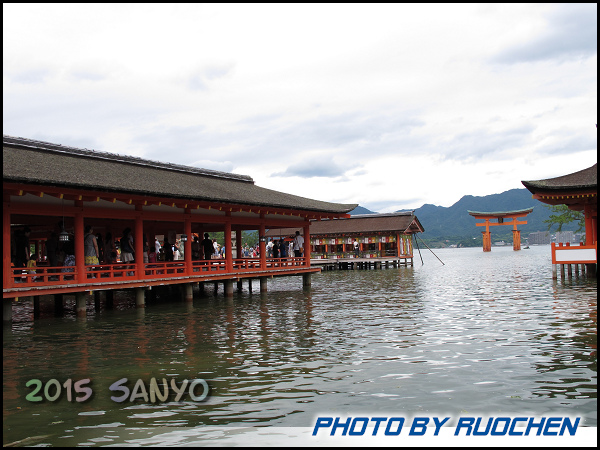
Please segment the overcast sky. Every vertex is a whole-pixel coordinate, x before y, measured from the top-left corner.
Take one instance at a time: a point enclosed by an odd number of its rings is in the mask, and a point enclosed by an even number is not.
[[[520,181],[547,178],[585,169],[597,161],[597,4],[329,5],[81,4],[3,4],[3,134],[247,175],[260,186],[324,201],[357,203],[379,213],[419,207],[426,203],[449,207],[466,194],[481,196],[523,187]]]

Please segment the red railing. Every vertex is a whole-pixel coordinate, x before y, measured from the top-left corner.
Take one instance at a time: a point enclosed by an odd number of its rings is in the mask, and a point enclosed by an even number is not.
[[[139,275],[135,263],[125,264],[121,263],[92,265],[85,266],[86,274],[84,284],[100,285],[123,281],[150,281],[160,279],[180,277],[201,277],[205,275],[234,275],[242,273],[283,270],[291,268],[309,267],[305,258],[271,258],[266,260],[265,268],[259,258],[242,258],[233,260],[233,272],[227,272],[227,260],[223,259],[214,260],[192,261],[191,266],[191,273],[187,273],[187,263],[183,260],[168,262],[144,263],[143,274]],[[10,279],[5,281],[4,288],[38,287],[45,286],[58,286],[80,284],[76,266],[60,266],[56,267],[42,266],[28,268],[11,268],[12,275]]]

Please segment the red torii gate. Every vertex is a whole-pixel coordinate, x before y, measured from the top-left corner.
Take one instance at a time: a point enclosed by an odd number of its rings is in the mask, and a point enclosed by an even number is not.
[[[521,249],[520,240],[521,242],[520,232],[517,228],[517,225],[523,225],[527,224],[527,221],[518,221],[517,219],[526,216],[533,211],[533,207],[527,209],[501,212],[482,212],[468,211],[470,215],[479,219],[484,219],[485,223],[476,223],[476,226],[485,226],[487,230],[482,232],[483,238],[483,251],[487,252],[491,251],[491,234],[489,230],[489,226],[513,225],[513,250],[517,251]],[[497,219],[497,222],[489,222],[493,219]],[[511,220],[505,223],[506,218]]]

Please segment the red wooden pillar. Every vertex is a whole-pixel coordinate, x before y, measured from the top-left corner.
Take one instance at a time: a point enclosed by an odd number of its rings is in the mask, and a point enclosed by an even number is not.
[[[187,237],[187,239],[184,243],[184,251],[185,271],[188,276],[192,274],[193,270],[192,261],[192,244],[193,240],[192,231],[191,210],[190,207],[185,209],[184,226],[184,233]]]
[[[592,205],[587,203],[584,207],[585,227],[586,245],[595,245],[597,237],[597,232],[596,228],[597,224],[597,220],[593,218],[592,209]]]
[[[145,274],[144,270],[143,253],[143,241],[144,237],[143,230],[143,218],[142,205],[136,205],[135,222],[134,241],[135,263],[137,275],[136,278],[139,279],[143,278]]]
[[[310,241],[310,237],[309,222],[307,221],[304,226],[304,253],[305,265],[309,267],[310,267],[311,248]]]
[[[237,228],[236,233],[236,256],[239,260],[239,258],[243,258],[243,251],[242,234],[242,230]]]
[[[521,237],[520,233],[522,233],[518,230],[514,229],[513,232],[513,250],[516,251],[521,250]]]
[[[266,244],[265,237],[266,229],[265,225],[264,220],[261,220],[259,227],[259,237],[260,257],[259,255],[260,261],[260,266],[262,270],[266,269]],[[264,218],[264,214],[261,214],[261,219],[265,219]]]
[[[231,217],[231,213],[227,211],[226,215],[225,230],[224,234],[225,242],[226,271],[229,273],[233,273],[232,243],[231,234],[232,230]]]
[[[76,210],[74,218],[74,240],[75,262],[78,282],[82,283],[86,281],[85,259],[84,242],[85,235],[84,232],[84,222],[83,205],[81,201],[75,201]]]
[[[486,252],[490,252],[491,250],[491,235],[489,229],[489,219],[485,219],[486,232],[482,232],[483,238],[483,251]]]
[[[5,198],[3,202],[3,287],[9,287],[13,285],[13,277],[11,271],[11,245],[10,216],[11,218],[10,209],[10,199]]]

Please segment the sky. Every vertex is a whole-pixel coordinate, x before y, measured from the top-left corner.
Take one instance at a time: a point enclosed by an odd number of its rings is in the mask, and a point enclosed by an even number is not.
[[[430,204],[449,207],[465,195],[483,196],[523,187],[520,180],[538,180],[571,173],[592,166],[597,159],[597,4],[236,4],[3,4],[3,134],[251,176],[258,186],[324,201],[359,204],[373,211],[385,213]]]

